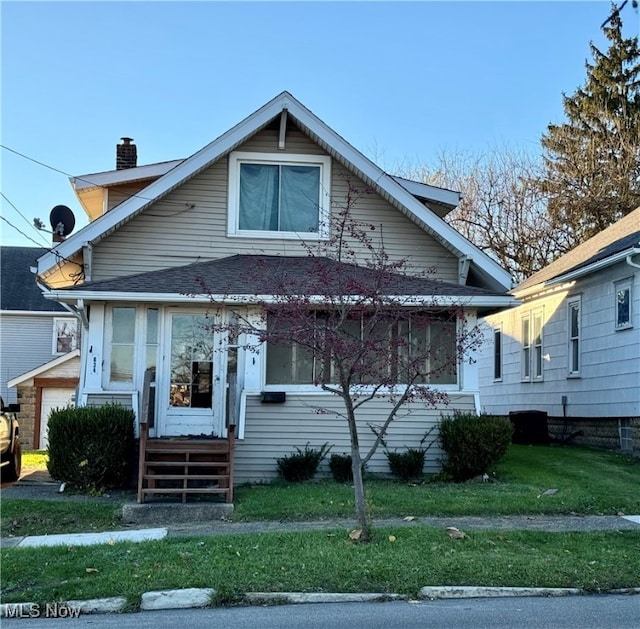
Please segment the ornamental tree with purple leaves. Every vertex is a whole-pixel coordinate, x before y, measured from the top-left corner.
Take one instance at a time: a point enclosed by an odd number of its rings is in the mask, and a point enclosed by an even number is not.
[[[231,344],[248,351],[261,351],[266,345],[267,381],[280,384],[309,384],[340,398],[340,407],[314,407],[314,413],[337,415],[346,422],[350,441],[356,517],[360,541],[369,541],[372,532],[365,497],[363,470],[387,436],[395,418],[448,403],[447,395],[438,385],[456,383],[459,362],[479,347],[481,336],[477,327],[468,323],[456,286],[434,279],[434,270],[415,269],[410,258],[391,255],[385,246],[383,228],[361,219],[370,191],[349,184],[344,202],[332,202],[332,216],[325,239],[300,241],[300,254],[294,257],[259,255],[252,256],[246,278],[235,278],[226,295],[212,294],[205,277],[199,280],[216,313],[214,328],[227,334]],[[384,399],[386,406],[382,421],[374,424],[366,420],[366,405]],[[362,431],[374,431],[366,447],[362,443]],[[249,296],[238,289],[239,279],[252,290]]]

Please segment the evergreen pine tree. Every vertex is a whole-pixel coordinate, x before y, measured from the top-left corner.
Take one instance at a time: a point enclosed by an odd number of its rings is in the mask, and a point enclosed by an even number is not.
[[[571,248],[602,230],[640,205],[640,51],[637,38],[623,38],[622,23],[619,10],[613,5],[611,16],[601,28],[610,44],[607,51],[603,52],[591,42],[590,47],[594,63],[586,62],[587,77],[584,85],[571,96],[564,95],[564,110],[567,121],[559,125],[550,124],[542,140],[545,173],[540,183],[548,199],[548,211],[557,230],[564,230]]]

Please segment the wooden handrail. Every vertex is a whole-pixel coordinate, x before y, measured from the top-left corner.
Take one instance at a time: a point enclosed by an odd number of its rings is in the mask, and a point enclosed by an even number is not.
[[[234,475],[234,459],[235,437],[236,424],[229,424],[227,431],[228,444],[229,448],[228,460],[229,464],[229,482],[228,497],[227,499],[229,503],[233,503]]]
[[[144,500],[143,488],[145,468],[147,439],[148,439],[149,421],[151,394],[151,383],[155,376],[155,368],[149,368],[145,371],[143,385],[142,398],[139,421],[139,450],[138,473],[137,502],[141,504]]]
[[[144,502],[143,486],[145,470],[146,452],[148,433],[148,424],[140,422],[139,452],[138,473],[137,502],[140,503]]]

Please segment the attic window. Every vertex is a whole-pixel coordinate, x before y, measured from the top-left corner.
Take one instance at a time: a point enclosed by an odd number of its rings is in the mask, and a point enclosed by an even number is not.
[[[229,198],[228,235],[265,238],[316,239],[326,237],[330,199],[330,157],[314,155],[290,155],[236,152],[231,154],[229,164]]]

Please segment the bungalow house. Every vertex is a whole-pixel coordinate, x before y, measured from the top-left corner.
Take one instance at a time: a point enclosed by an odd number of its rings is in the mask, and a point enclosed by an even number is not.
[[[537,410],[547,413],[550,435],[561,440],[575,434],[574,442],[616,449],[640,451],[640,270],[640,207],[617,222],[539,271],[514,288],[512,294],[522,303],[518,307],[485,317],[486,335],[492,340],[485,344],[480,360],[481,405],[484,411],[504,415],[514,411]]]
[[[44,298],[30,269],[47,250],[47,248],[2,246],[0,250],[0,289],[0,384],[2,398],[6,404],[18,402],[21,406],[19,417],[22,448],[46,448],[46,422],[52,408],[64,407],[74,399],[79,373],[79,323],[76,316],[60,304]]]
[[[464,308],[467,326],[474,326],[478,315],[511,304],[509,274],[441,219],[460,202],[458,193],[388,175],[345,141],[290,94],[282,93],[188,159],[137,167],[135,146],[128,137],[117,148],[119,169],[75,178],[71,181],[92,222],[39,259],[37,273],[46,296],[75,310],[85,329],[78,403],[90,405],[115,401],[132,407],[140,420],[141,452],[140,499],[157,491],[153,462],[162,458],[166,477],[170,459],[183,458],[182,498],[201,489],[190,486],[188,462],[201,458],[210,437],[218,444],[232,441],[233,465],[220,465],[219,486],[268,480],[276,476],[276,459],[299,447],[332,444],[336,453],[349,451],[347,424],[339,417],[340,399],[318,387],[296,357],[268,347],[250,352],[242,339],[235,345],[207,322],[240,310],[245,318],[253,315],[257,296],[277,291],[275,278],[288,268],[302,293],[311,272],[307,244],[323,244],[353,184],[368,191],[350,206],[351,214],[376,226],[391,261],[408,257],[413,273],[397,277],[391,292],[411,294],[413,307],[427,308],[444,303]],[[445,381],[431,385],[449,394],[449,409],[473,411],[478,408],[478,371],[471,356],[455,364]],[[389,448],[414,445],[438,420],[442,409],[416,404],[413,413],[395,421],[388,435]],[[389,402],[380,395],[364,406],[360,438],[365,445],[375,437],[367,426],[387,410]],[[386,459],[381,451],[369,464],[370,471],[387,472]],[[328,272],[363,274],[367,271],[357,265],[332,267]],[[69,266],[82,271],[82,281],[72,286],[67,279]],[[350,248],[364,261],[362,243],[346,238]],[[229,309],[212,313],[212,294]],[[432,271],[428,280],[419,277],[424,270]],[[428,465],[437,470],[435,458]]]

